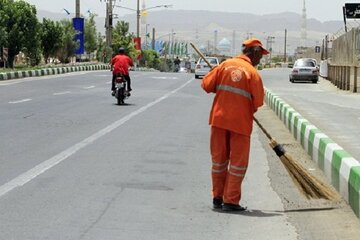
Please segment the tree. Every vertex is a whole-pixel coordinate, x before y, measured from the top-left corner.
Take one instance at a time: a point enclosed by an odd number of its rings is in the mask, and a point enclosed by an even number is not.
[[[97,15],[93,14],[90,14],[90,18],[89,19],[85,19],[84,38],[85,43],[84,44],[86,53],[88,53],[90,59],[90,54],[97,50],[97,40],[98,42],[96,31],[96,26],[94,18]]]
[[[110,60],[111,59],[107,59],[106,52],[106,45],[104,40],[105,36],[101,35],[101,33],[98,33],[97,40],[97,49],[96,58],[98,61],[105,62],[109,62]]]
[[[63,30],[62,26],[59,22],[55,22],[49,19],[44,18],[42,23],[41,26],[41,34],[42,52],[45,59],[45,61],[47,64],[50,57],[55,57],[57,53],[60,49],[62,46],[62,41],[64,33]]]
[[[63,31],[63,35],[61,41],[61,47],[59,51],[57,52],[57,56],[60,61],[64,63],[68,63],[70,62],[70,58],[74,56],[75,55],[75,51],[78,46],[79,43],[75,41],[75,37],[74,39],[76,33],[74,29],[71,21],[66,19],[64,19],[60,21]]]
[[[143,56],[142,61],[143,63],[146,67],[158,69],[160,65],[160,59],[158,54],[155,50],[149,49],[148,50],[144,50],[142,54]]]
[[[5,1],[0,1],[0,48],[2,47],[6,47],[8,46],[8,42],[7,29],[6,29],[8,21],[9,21],[9,17],[6,13],[5,8]]]
[[[1,34],[0,40],[3,44],[7,44],[8,49],[8,62],[10,67],[13,67],[13,61],[15,56],[22,50],[30,59],[31,64],[35,65],[39,63],[41,59],[40,48],[39,25],[36,15],[36,7],[24,1],[17,1],[3,0],[0,2],[1,8],[0,21],[1,25],[0,33],[6,31],[4,32],[8,34]]]
[[[125,48],[127,53],[131,58],[135,59],[141,53],[135,49],[135,45],[133,41],[134,35],[130,33],[129,32],[129,23],[124,21],[119,21],[115,26],[112,33],[113,33],[113,37],[112,41],[113,41],[112,47],[114,52],[116,53],[120,47],[124,47]]]

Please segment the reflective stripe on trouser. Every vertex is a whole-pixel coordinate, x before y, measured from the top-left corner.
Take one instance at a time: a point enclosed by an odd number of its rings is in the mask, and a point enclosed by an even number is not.
[[[250,141],[250,137],[216,127],[211,127],[211,141],[212,169],[213,198],[223,198],[225,203],[239,204],[241,197],[241,185],[247,169],[249,159]]]

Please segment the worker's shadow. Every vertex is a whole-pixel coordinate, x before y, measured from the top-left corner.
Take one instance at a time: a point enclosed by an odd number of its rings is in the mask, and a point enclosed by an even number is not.
[[[213,211],[221,213],[228,214],[242,215],[252,217],[271,217],[283,215],[287,213],[294,212],[306,212],[325,211],[330,211],[336,209],[336,207],[326,207],[322,208],[311,208],[295,209],[291,209],[280,211],[267,211],[267,212],[260,210],[252,209],[248,209],[244,211],[223,211],[220,209],[213,209]]]
[[[213,209],[214,212],[222,213],[227,214],[241,215],[245,216],[254,217],[272,217],[284,215],[282,213],[270,212],[265,212],[261,210],[252,209],[248,209],[244,211],[223,211],[220,209]]]

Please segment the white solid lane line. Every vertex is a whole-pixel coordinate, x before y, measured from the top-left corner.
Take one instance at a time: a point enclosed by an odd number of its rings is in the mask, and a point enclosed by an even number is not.
[[[63,151],[49,159],[39,164],[33,168],[22,174],[18,176],[6,183],[0,186],[0,197],[4,196],[7,193],[18,187],[22,186],[53,167],[60,163],[68,158],[73,155],[81,149],[91,144],[108,133],[119,127],[134,117],[144,112],[150,108],[168,98],[186,86],[194,80],[194,78],[192,78],[179,87],[152,102],[151,102],[135,111],[118,120],[85,139]]]
[[[33,99],[20,99],[22,100],[12,101],[11,101],[7,103],[14,104],[21,103],[30,101]]]
[[[93,86],[84,87],[84,89],[92,89],[96,87],[92,85]]]

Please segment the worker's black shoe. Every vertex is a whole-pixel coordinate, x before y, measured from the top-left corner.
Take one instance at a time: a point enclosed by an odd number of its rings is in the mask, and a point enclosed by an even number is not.
[[[223,202],[222,198],[213,198],[213,208],[216,209],[221,209],[222,207]]]
[[[222,210],[225,211],[244,211],[248,208],[244,207],[243,207],[237,204],[234,204],[224,203],[222,207]]]

